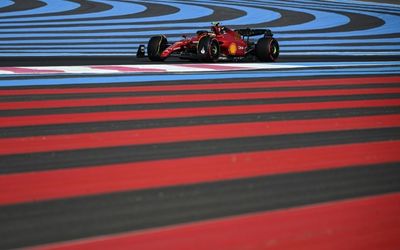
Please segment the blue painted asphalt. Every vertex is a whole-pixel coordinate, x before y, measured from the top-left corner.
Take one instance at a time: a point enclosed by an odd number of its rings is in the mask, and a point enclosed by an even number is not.
[[[14,4],[14,2],[9,0],[4,0],[0,1],[0,8],[2,8],[10,6]]]
[[[25,11],[28,12],[33,12],[30,14],[49,14],[49,15],[37,17],[19,17],[3,19],[1,20],[2,24],[0,26],[14,25],[20,22],[28,22],[41,21],[60,20],[64,22],[69,19],[97,18],[117,16],[133,14],[141,12],[146,10],[145,6],[139,4],[122,2],[117,0],[95,0],[98,2],[110,5],[112,8],[108,10],[100,12],[80,14],[70,15],[50,15],[59,12],[63,12],[75,9],[80,7],[80,5],[73,2],[62,0],[41,0],[47,3],[44,7]],[[19,10],[15,12],[6,13],[3,15],[13,16],[17,16],[22,15]],[[43,22],[39,23],[43,25]],[[2,16],[0,13],[0,17]]]
[[[59,22],[55,21],[47,22],[39,22],[40,25],[59,24],[69,24],[67,25],[76,24],[98,24],[105,25],[103,24],[124,23],[149,22],[159,21],[180,20],[184,20],[198,18],[209,15],[214,14],[212,10],[208,8],[186,4],[170,2],[169,1],[168,5],[179,9],[177,13],[167,15],[148,17],[134,18],[112,19],[107,20],[101,19],[97,20],[71,21],[65,20],[65,16],[61,16],[57,19],[53,19],[45,17],[41,17],[45,20],[63,20]],[[132,14],[146,10],[143,5],[131,3],[122,3],[118,1],[115,2],[111,0],[100,0],[103,1],[108,1],[109,4],[113,3],[112,13],[108,12],[97,12],[88,15],[92,15],[97,18],[104,16],[106,17],[110,15],[115,16],[119,16],[127,14]],[[20,26],[22,24],[17,22],[19,21],[14,19],[13,23],[0,23],[0,27],[11,27],[16,25]],[[84,17],[85,13],[74,18]],[[34,23],[33,21],[38,21],[36,18],[35,20],[31,20],[30,25]],[[118,3],[117,7],[114,3]],[[123,8],[120,4],[124,4]]]
[[[47,19],[51,18],[51,14],[68,11],[79,8],[80,6],[81,5],[73,2],[61,0],[41,0],[46,4],[43,6],[38,8],[26,10],[17,11],[0,13],[1,22],[15,21],[30,20],[34,20],[35,18],[34,17],[24,18],[23,16],[27,15],[48,14],[50,15],[45,17],[45,19]],[[10,18],[5,18],[5,17],[9,17]]]
[[[191,35],[197,30],[209,26],[209,22],[190,22],[191,19],[203,17],[213,14],[213,10],[208,6],[215,6],[243,11],[244,15],[234,19],[223,21],[224,25],[241,25],[245,23],[250,26],[260,22],[269,22],[280,18],[279,9],[305,13],[314,17],[311,21],[294,25],[277,27],[272,29],[277,39],[296,38],[301,40],[281,41],[281,53],[287,55],[295,51],[303,51],[308,54],[317,51],[338,54],[345,50],[366,51],[377,54],[391,50],[396,54],[400,47],[399,38],[386,38],[380,39],[372,38],[354,39],[353,36],[362,36],[383,35],[397,33],[400,20],[400,16],[388,14],[388,12],[400,14],[399,10],[390,5],[377,6],[368,2],[348,1],[326,1],[304,0],[285,1],[271,0],[267,1],[261,0],[250,1],[238,0],[193,0],[189,2],[181,0],[160,0],[153,3],[168,5],[178,9],[178,12],[166,15],[147,17],[114,19],[106,20],[102,17],[136,13],[146,10],[143,4],[145,0],[126,1],[108,0],[94,0],[103,3],[108,4],[113,8],[101,12],[62,16],[55,15],[0,19],[0,56],[9,56],[15,53],[19,56],[26,55],[46,56],[58,54],[63,55],[103,55],[107,54],[124,55],[133,55],[139,44],[146,44],[151,35],[167,34],[170,42],[180,39],[176,33]],[[328,28],[344,26],[351,20],[341,12],[354,13],[379,18],[384,21],[384,25],[371,29],[340,32],[324,32]],[[41,13],[56,11],[62,12],[72,9],[76,4],[68,5],[72,2],[57,0],[46,0],[48,5],[31,11]],[[81,24],[83,26],[31,28],[23,28],[21,24],[33,25],[62,24]],[[152,23],[167,20],[183,21],[176,23]],[[394,44],[384,44],[370,47],[371,43],[389,42]],[[84,21],[70,21],[71,18],[90,18]],[[99,43],[99,45],[80,45],[86,42]],[[334,46],[351,42],[354,46]],[[5,22],[18,19],[25,22]],[[11,4],[9,0],[4,0],[3,5]],[[16,11],[5,14],[14,15],[20,12]],[[301,38],[313,38],[309,42]],[[130,44],[117,44],[120,42],[129,42]],[[302,30],[310,31],[315,30],[311,34]],[[137,22],[147,22],[143,24],[134,24]],[[299,31],[296,33],[288,33],[288,31]],[[85,26],[85,24],[94,24],[94,26]],[[48,22],[38,22],[41,20],[48,20]],[[12,27],[19,24],[20,28]],[[144,30],[134,30],[141,27]],[[107,47],[107,49],[97,49],[102,47]],[[94,33],[85,31],[98,31]],[[166,27],[169,29],[159,30]],[[321,38],[331,38],[326,40]]]

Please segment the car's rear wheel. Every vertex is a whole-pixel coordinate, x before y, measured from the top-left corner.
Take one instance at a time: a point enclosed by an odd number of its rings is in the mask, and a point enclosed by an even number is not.
[[[220,48],[219,44],[217,40],[209,36],[203,36],[199,41],[197,49],[198,58],[202,61],[211,62],[217,62],[220,54]]]
[[[166,37],[161,35],[159,36],[155,36],[151,37],[148,43],[147,50],[148,58],[152,61],[162,61],[166,58],[161,58],[161,53],[166,49],[167,45],[168,42]]]
[[[195,33],[199,36],[205,34],[209,33],[208,32],[207,30],[199,30]]]
[[[257,58],[261,61],[270,62],[276,61],[279,55],[279,45],[277,40],[271,37],[264,37],[259,39],[256,45],[255,50],[255,54]]]

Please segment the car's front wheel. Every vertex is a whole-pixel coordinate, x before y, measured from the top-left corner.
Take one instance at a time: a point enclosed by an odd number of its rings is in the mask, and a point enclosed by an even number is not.
[[[202,61],[211,62],[217,62],[220,54],[220,48],[219,44],[217,40],[209,36],[203,36],[199,41],[197,51],[198,58]]]
[[[255,50],[255,54],[257,58],[261,61],[270,62],[276,61],[279,55],[279,45],[277,40],[271,37],[264,37],[259,39],[256,45]]]
[[[152,61],[162,61],[166,58],[161,58],[161,54],[165,49],[167,47],[167,43],[168,43],[167,39],[165,36],[159,35],[161,36],[155,36],[151,37],[148,43],[147,50],[148,58]]]

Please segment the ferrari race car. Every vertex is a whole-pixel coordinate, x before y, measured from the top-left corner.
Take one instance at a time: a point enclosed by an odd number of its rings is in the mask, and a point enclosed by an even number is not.
[[[147,46],[147,52],[148,58],[152,61],[162,61],[171,56],[176,56],[182,59],[186,59],[195,61],[214,62],[221,60],[236,61],[251,57],[261,61],[270,62],[277,60],[279,53],[279,45],[277,40],[273,38],[272,32],[268,29],[249,29],[251,28],[232,30],[225,26],[220,26],[219,23],[213,23],[211,27],[211,31],[207,31],[203,30],[197,31],[196,35],[190,38],[183,36],[184,39],[169,45],[166,36],[160,35],[151,37]],[[144,57],[145,48],[142,44],[138,50],[137,57]],[[257,42],[252,41],[248,38],[255,36],[262,36]]]

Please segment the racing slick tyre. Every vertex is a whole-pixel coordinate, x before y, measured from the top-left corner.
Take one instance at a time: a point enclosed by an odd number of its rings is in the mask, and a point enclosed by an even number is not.
[[[209,32],[206,30],[199,30],[195,33],[198,35],[206,34]]]
[[[165,36],[159,35],[161,36],[155,36],[151,37],[148,43],[147,50],[148,58],[152,61],[162,61],[166,58],[161,58],[160,56],[162,52],[166,49],[168,41],[167,40]]]
[[[217,40],[209,36],[203,36],[199,41],[197,49],[197,53],[198,57],[201,61],[211,62],[215,62],[218,60],[220,53],[220,48],[219,44]]]
[[[276,61],[279,55],[279,45],[277,40],[271,37],[264,37],[259,39],[255,47],[255,54],[257,58],[261,61],[267,62],[271,62]]]

